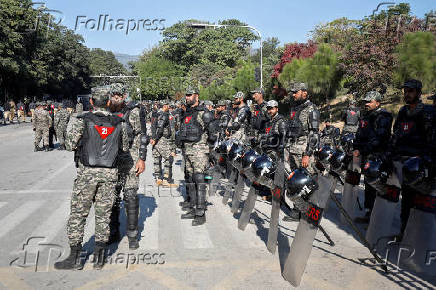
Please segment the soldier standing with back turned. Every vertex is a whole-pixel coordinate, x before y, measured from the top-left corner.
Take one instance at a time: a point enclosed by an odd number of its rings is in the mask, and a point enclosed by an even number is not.
[[[116,188],[116,198],[112,210],[110,222],[110,235],[108,244],[120,241],[119,222],[121,196],[121,190],[123,193],[124,207],[126,211],[127,221],[127,234],[129,245],[129,249],[137,249],[139,245],[137,237],[138,233],[139,205],[139,198],[137,194],[139,187],[139,176],[145,169],[145,162],[147,153],[148,139],[146,125],[146,115],[145,108],[141,105],[135,102],[126,102],[127,95],[125,86],[120,83],[113,83],[110,87],[110,94],[111,104],[110,109],[113,114],[121,118],[125,122],[129,144],[129,150],[120,152],[117,163],[118,173],[118,180]]]
[[[77,163],[77,176],[74,182],[71,200],[71,210],[67,225],[67,232],[70,248],[70,255],[64,260],[55,263],[54,268],[59,269],[82,269],[83,265],[80,258],[86,220],[93,202],[95,209],[95,235],[94,258],[94,269],[101,270],[105,263],[106,248],[110,233],[109,224],[112,207],[116,197],[116,186],[118,178],[118,171],[116,165],[120,150],[127,151],[129,146],[126,128],[121,117],[112,115],[107,109],[110,104],[109,89],[104,87],[92,89],[92,97],[90,101],[94,108],[94,112],[87,112],[77,117],[68,129],[66,143],[67,151],[77,151],[78,158]]]

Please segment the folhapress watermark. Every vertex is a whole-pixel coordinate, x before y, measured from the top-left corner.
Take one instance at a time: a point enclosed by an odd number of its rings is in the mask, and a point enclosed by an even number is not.
[[[90,17],[83,15],[79,15],[75,17],[75,21],[74,30],[77,31],[81,30],[98,31],[119,31],[124,33],[127,35],[132,32],[147,31],[161,31],[165,29],[165,23],[166,19],[162,18],[142,18],[138,19],[128,18],[118,18],[112,17],[108,14],[99,14],[98,17]],[[53,25],[61,25],[65,20],[65,16],[62,11],[48,8],[44,2],[32,2],[31,5],[37,12],[35,21],[33,26],[25,31],[25,33],[38,31],[45,31],[46,35]]]
[[[165,29],[165,19],[128,19],[120,18],[116,19],[112,18],[109,14],[101,14],[96,18],[88,18],[87,16],[81,15],[77,16],[76,18],[74,30],[86,29],[92,31],[123,31],[127,36],[130,32],[143,30],[150,31],[161,31]]]
[[[31,236],[23,243],[22,247],[18,252],[14,253],[9,263],[10,266],[18,268],[31,270],[35,272],[49,272],[53,264],[61,259],[61,257],[65,255],[65,249],[61,245],[53,243],[47,243],[45,237],[41,236]],[[146,265],[163,265],[166,261],[166,254],[159,252],[139,252],[132,253],[118,252],[111,255],[107,252],[106,260],[106,264],[110,265],[111,264],[121,265],[127,269],[132,265],[137,265],[141,264]],[[82,250],[78,258],[82,264],[90,263],[94,263],[94,255]]]

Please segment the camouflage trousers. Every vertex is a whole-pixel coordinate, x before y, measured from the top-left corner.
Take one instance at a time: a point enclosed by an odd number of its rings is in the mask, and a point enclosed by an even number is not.
[[[343,134],[348,133],[356,133],[358,128],[358,126],[345,125],[342,131]]]
[[[171,154],[175,153],[175,148],[170,143],[165,140],[161,139],[153,148],[152,153],[153,153],[154,167],[154,174],[156,178],[163,178],[167,179],[172,177],[172,167],[174,158]],[[163,167],[161,166],[163,162]]]
[[[95,242],[100,242],[107,243],[109,236],[109,224],[112,207],[115,199],[115,188],[117,180],[117,168],[95,168],[83,167],[83,165],[79,165],[77,176],[74,182],[71,203],[70,216],[67,225],[67,233],[69,240],[71,246],[83,243],[84,227],[92,204],[94,201],[95,215]]]
[[[304,145],[301,141],[300,143],[296,143],[288,144],[284,151],[285,165],[285,169],[289,171],[289,172],[294,170],[302,166],[302,158],[306,148],[306,143],[304,143]],[[316,174],[315,165],[315,161],[313,155],[309,157],[309,165],[306,169],[312,174]]]
[[[17,113],[17,120],[20,122],[25,122],[25,112],[21,110],[18,110]]]
[[[42,127],[36,126],[35,134],[34,139],[35,137],[34,142],[35,146],[39,146],[41,139],[43,139],[43,146],[48,146],[49,144],[49,127]]]
[[[185,158],[186,174],[192,177],[194,173],[199,173],[204,174],[207,169],[208,169],[209,165],[209,149],[206,144],[194,143],[185,144]]]
[[[139,187],[139,176],[136,176],[135,168],[137,160],[139,160],[139,156],[137,148],[132,148],[129,152],[120,154],[117,161],[118,175],[117,189],[118,195],[122,189],[125,193],[128,190],[133,190],[137,191]]]
[[[6,121],[12,122],[13,118],[13,116],[10,111],[5,111],[4,114],[4,123],[6,123]]]
[[[64,145],[65,144],[66,132],[67,124],[63,125],[56,126],[55,130],[56,134],[58,140],[60,145]]]

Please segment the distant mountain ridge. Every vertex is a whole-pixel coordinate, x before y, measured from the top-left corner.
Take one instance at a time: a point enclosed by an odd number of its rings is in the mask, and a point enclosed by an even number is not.
[[[128,65],[128,63],[132,61],[136,61],[138,60],[140,56],[138,55],[131,55],[119,53],[114,52],[114,54],[116,58],[125,68],[129,70],[130,69]]]

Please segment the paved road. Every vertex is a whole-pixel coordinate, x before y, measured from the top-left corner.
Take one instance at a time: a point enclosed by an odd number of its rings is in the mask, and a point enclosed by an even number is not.
[[[154,187],[151,175],[152,161],[150,149],[147,161],[147,171],[141,176],[140,197],[140,223],[141,237],[139,250],[129,252],[126,237],[118,244],[111,247],[111,264],[106,265],[102,271],[94,271],[91,263],[87,263],[83,271],[57,271],[52,268],[53,263],[67,245],[65,226],[69,211],[70,192],[75,173],[71,152],[62,151],[42,152],[33,153],[33,134],[29,124],[0,126],[0,288],[23,289],[97,288],[104,289],[191,289],[274,289],[291,288],[280,273],[298,224],[280,222],[279,252],[272,256],[265,248],[269,223],[270,205],[258,199],[254,215],[254,224],[249,224],[244,232],[237,229],[237,220],[230,212],[230,205],[222,205],[220,196],[209,197],[206,225],[192,228],[189,220],[180,220],[181,211],[178,205],[183,187],[171,190]],[[345,288],[368,289],[418,288],[434,288],[435,280],[424,280],[404,271],[396,271],[386,276],[377,268],[362,265],[358,258],[370,258],[369,253],[345,226],[340,225],[338,211],[334,205],[330,203],[323,225],[337,244],[331,248],[324,237],[318,232],[300,289],[332,289]],[[88,218],[84,243],[85,249],[91,254],[93,247],[93,210]],[[175,178],[181,180],[180,160],[178,155],[175,168]],[[126,223],[124,215],[121,220],[123,229]],[[249,191],[246,187],[244,195]]]

